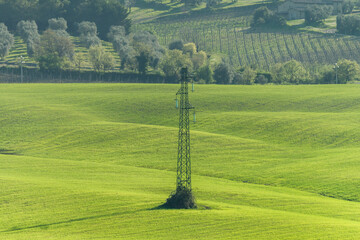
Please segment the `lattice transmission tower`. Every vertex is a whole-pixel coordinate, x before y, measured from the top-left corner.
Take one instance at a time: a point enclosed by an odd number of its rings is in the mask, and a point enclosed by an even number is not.
[[[190,110],[195,108],[189,103],[188,85],[190,78],[186,67],[181,70],[181,87],[178,91],[176,95],[180,97],[180,103],[179,105],[176,97],[176,105],[179,109],[179,126],[178,145],[177,168],[177,185],[176,192],[186,189],[191,191],[191,168],[190,145],[190,123],[189,119],[190,115]],[[195,109],[194,111],[194,123],[195,121]]]

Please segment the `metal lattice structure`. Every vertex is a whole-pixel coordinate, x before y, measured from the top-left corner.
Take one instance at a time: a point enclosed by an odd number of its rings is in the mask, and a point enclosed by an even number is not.
[[[181,71],[181,87],[178,91],[176,95],[180,95],[179,114],[179,127],[178,146],[177,169],[177,191],[184,189],[191,190],[191,169],[190,146],[190,129],[189,116],[190,109],[194,109],[189,102],[188,89],[188,85],[190,78],[188,75],[187,68],[183,68]]]

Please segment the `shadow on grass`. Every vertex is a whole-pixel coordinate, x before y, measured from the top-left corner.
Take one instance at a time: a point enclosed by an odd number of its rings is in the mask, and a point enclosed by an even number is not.
[[[0,149],[0,154],[5,155],[21,155],[17,153],[14,151],[14,150]]]
[[[157,10],[169,10],[171,7],[161,3],[153,1],[138,0],[137,2],[136,0],[135,7],[137,7],[150,9]]]
[[[158,206],[148,209],[149,210],[151,211],[156,210],[173,210],[177,208],[172,208],[167,205],[166,204],[165,202],[164,204],[162,204]],[[189,209],[192,210],[211,210],[212,208],[208,206],[204,205],[197,205],[197,208]]]
[[[23,227],[15,226],[7,230],[0,232],[11,232],[25,230],[39,228],[45,230],[49,228],[50,226],[54,226],[62,224],[66,224],[70,223],[83,221],[88,220],[98,219],[108,217],[117,216],[125,214],[130,214],[138,212],[145,211],[144,208],[143,210],[129,211],[122,212],[118,212],[106,214],[91,216],[79,218],[76,218],[62,221],[56,222],[51,223],[41,224],[30,226]]]

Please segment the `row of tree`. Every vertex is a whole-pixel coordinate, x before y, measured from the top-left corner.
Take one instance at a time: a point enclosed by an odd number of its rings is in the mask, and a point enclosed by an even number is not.
[[[265,84],[269,83],[276,84],[327,84],[336,83],[343,84],[354,81],[359,81],[360,67],[356,61],[342,59],[334,66],[328,65],[316,66],[313,71],[310,71],[303,66],[300,62],[293,60],[283,63],[279,63],[273,66],[269,72],[256,71],[250,67],[244,67],[237,69],[232,68],[230,65],[223,61],[223,62],[215,66],[213,73],[213,82],[220,84],[243,84],[247,85],[256,84]]]
[[[124,1],[114,0],[48,0],[2,0],[0,3],[0,22],[2,22],[9,27],[10,31],[15,32],[17,23],[23,20],[33,20],[37,22],[40,30],[42,31],[46,29],[48,24],[48,19],[62,17],[68,21],[70,34],[74,35],[77,29],[77,23],[84,21],[88,21],[96,23],[101,38],[105,39],[110,26],[115,25],[123,25],[128,33],[130,30],[131,22],[128,17],[129,13],[128,9],[124,5]]]
[[[357,17],[351,16],[344,17],[343,14],[347,14],[351,13],[356,5],[360,6],[360,0],[356,2],[348,0],[341,3],[341,9],[337,9],[335,12],[331,5],[316,5],[309,7],[305,10],[305,24],[310,25],[316,25],[321,23],[333,13],[340,13],[339,17],[337,17],[341,19],[346,18],[345,23],[351,22],[352,23],[351,27],[347,26],[347,29],[354,29],[353,23]],[[251,25],[252,27],[263,26],[281,27],[286,25],[286,21],[284,17],[278,15],[264,6],[257,9],[253,13]],[[337,25],[343,30],[344,25]]]

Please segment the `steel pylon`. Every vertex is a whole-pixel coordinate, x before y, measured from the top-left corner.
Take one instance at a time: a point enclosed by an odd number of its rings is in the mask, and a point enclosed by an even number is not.
[[[187,68],[183,68],[181,71],[181,87],[178,91],[176,95],[180,95],[179,114],[179,125],[178,146],[177,169],[177,191],[184,189],[191,190],[191,169],[190,146],[190,132],[189,113],[190,109],[195,109],[189,102],[188,89],[189,78]]]

